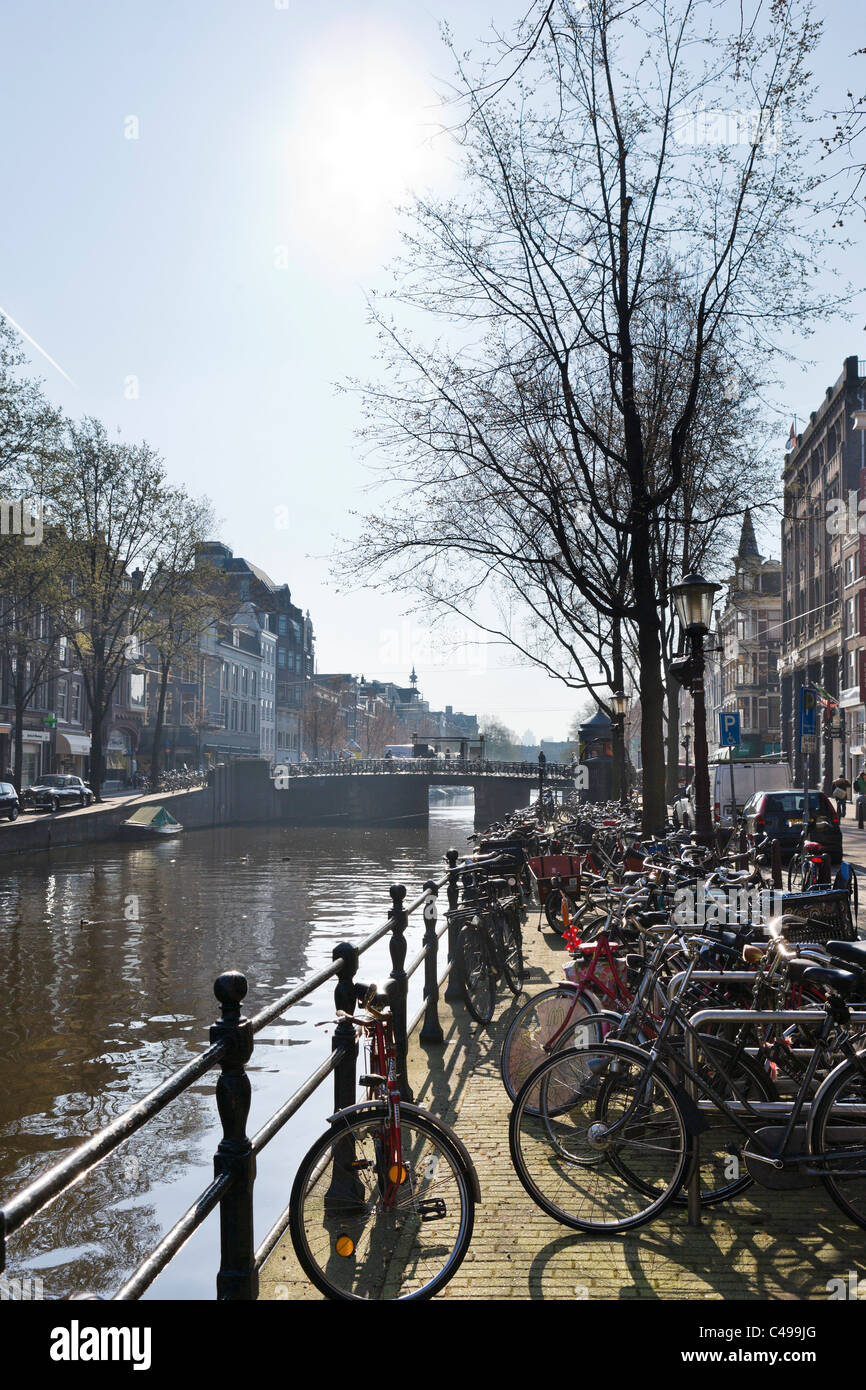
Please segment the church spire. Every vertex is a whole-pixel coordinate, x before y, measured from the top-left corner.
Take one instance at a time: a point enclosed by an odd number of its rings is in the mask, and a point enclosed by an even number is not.
[[[756,559],[760,560],[762,558],[758,549],[750,508],[747,507],[745,511],[737,556],[737,560]]]

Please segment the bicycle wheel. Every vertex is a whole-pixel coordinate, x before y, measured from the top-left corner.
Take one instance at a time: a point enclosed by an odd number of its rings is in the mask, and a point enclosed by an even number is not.
[[[309,1150],[297,1171],[290,1198],[290,1234],[299,1263],[314,1285],[329,1298],[356,1301],[429,1299],[451,1279],[465,1256],[473,1231],[475,1200],[461,1156],[443,1131],[424,1115],[401,1113],[400,1130],[402,1178],[396,1188],[385,1169],[390,1118],[384,1103],[362,1113],[339,1116]]]
[[[521,1183],[537,1205],[561,1223],[578,1230],[601,1233],[630,1230],[647,1222],[672,1202],[684,1179],[692,1150],[685,1121],[671,1082],[660,1069],[650,1073],[651,1057],[640,1050],[616,1042],[554,1054],[532,1073],[520,1091],[512,1111],[509,1132],[512,1161]],[[536,1094],[541,1113],[533,1114],[526,1100]]]
[[[458,938],[457,949],[459,954],[464,1001],[471,1015],[480,1023],[487,1024],[492,1020],[495,1007],[496,989],[496,976],[488,945],[485,939],[485,927],[480,923],[468,922],[462,928]]]
[[[523,946],[519,912],[496,905],[494,908],[497,944],[505,982],[511,992],[516,995],[521,991],[524,975]]]
[[[866,1053],[861,1052],[857,1054],[864,1070],[854,1062],[844,1064],[830,1077],[826,1088],[819,1095],[810,1118],[810,1152],[823,1162],[822,1180],[833,1201],[858,1226],[866,1228]]]
[[[563,904],[567,905],[569,924],[577,910],[577,902],[572,895],[565,893],[560,889],[553,888],[546,896],[544,906],[545,917],[548,924],[557,935],[562,936],[567,928],[567,924],[564,919]]]
[[[714,1106],[712,1110],[703,1112],[708,1127],[700,1135],[700,1198],[702,1205],[711,1205],[730,1199],[753,1184],[741,1155],[747,1137],[723,1111]],[[779,1100],[778,1092],[768,1074],[750,1057],[737,1050],[732,1043],[715,1035],[700,1034],[696,1069],[700,1078],[724,1100],[742,1102],[769,1102]],[[685,1204],[687,1194],[681,1193],[676,1200]]]
[[[533,997],[515,1017],[504,1038],[500,1056],[500,1068],[503,1084],[512,1102],[531,1073],[549,1055],[547,1047],[568,1022],[578,1028],[580,1018],[595,1011],[594,1002],[571,985],[562,984],[541,992]],[[537,1096],[529,1099],[527,1103],[531,1108],[537,1106]],[[601,1041],[594,1033],[591,1041]],[[575,1041],[572,1046],[581,1045]]]

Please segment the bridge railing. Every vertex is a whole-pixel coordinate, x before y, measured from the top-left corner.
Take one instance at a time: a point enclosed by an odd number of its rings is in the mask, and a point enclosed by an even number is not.
[[[272,770],[271,777],[341,776],[371,774],[410,775],[450,774],[468,776],[498,775],[539,780],[539,767],[537,762],[510,762],[506,761],[450,758],[366,759],[345,758],[339,759],[286,763],[278,763]],[[548,763],[544,772],[544,782],[573,781],[575,774],[571,764]]]
[[[334,1079],[334,1111],[355,1103],[358,1044],[350,1017],[336,1023],[330,1054],[252,1137],[246,1134],[252,1091],[247,1070],[257,1033],[334,978],[334,1009],[353,1015],[357,996],[355,978],[362,956],[381,939],[389,936],[391,995],[400,1089],[405,1099],[412,1099],[407,1073],[408,1038],[424,1018],[419,1037],[423,1043],[443,1043],[438,1014],[439,991],[452,966],[450,958],[440,971],[437,945],[448,928],[448,917],[438,926],[437,897],[440,888],[447,883],[449,908],[456,906],[459,893],[456,849],[448,852],[449,871],[442,878],[425,882],[421,895],[406,907],[406,887],[393,884],[387,920],[358,944],[342,942],[333,949],[332,962],[249,1018],[241,1013],[248,980],[234,969],[221,974],[213,986],[222,1016],[211,1026],[208,1048],[7,1201],[0,1213],[0,1275],[6,1270],[7,1240],[73,1186],[213,1068],[221,1068],[214,1093],[223,1134],[214,1157],[214,1178],[113,1295],[114,1301],[138,1300],[212,1211],[220,1211],[221,1263],[216,1277],[218,1300],[245,1300],[257,1298],[259,1270],[288,1225],[288,1204],[257,1247],[254,1241],[254,1191],[257,1157],[331,1074]],[[423,1005],[414,1019],[407,1021],[408,979],[424,966]],[[407,932],[411,916],[420,910],[425,924],[421,948],[406,968]]]

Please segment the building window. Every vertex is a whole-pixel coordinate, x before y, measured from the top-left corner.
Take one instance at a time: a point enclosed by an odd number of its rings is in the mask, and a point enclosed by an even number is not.
[[[67,700],[67,682],[58,680],[56,692],[56,712],[58,720],[66,722]]]
[[[144,673],[134,672],[129,676],[130,696],[130,703],[133,705],[143,706],[145,703],[145,677]]]
[[[80,684],[76,682],[71,685],[71,708],[70,717],[72,723],[80,723]]]

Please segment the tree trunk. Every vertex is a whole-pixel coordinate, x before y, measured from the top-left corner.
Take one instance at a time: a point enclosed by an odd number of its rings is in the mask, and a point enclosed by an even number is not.
[[[665,766],[663,736],[663,701],[664,691],[661,672],[661,648],[660,625],[656,601],[656,588],[650,566],[649,527],[643,518],[636,527],[633,536],[633,568],[639,667],[639,686],[641,702],[641,751],[643,786],[642,799],[642,833],[647,836],[663,832],[666,821],[665,788]]]
[[[151,763],[151,788],[155,791],[160,773],[162,746],[162,739],[164,724],[164,715],[170,664],[160,652],[160,682],[157,709],[153,735]]]
[[[13,753],[13,783],[20,798],[23,764],[23,722],[26,703],[26,645],[22,643],[17,646],[13,689],[14,695],[15,723],[15,731]]]

